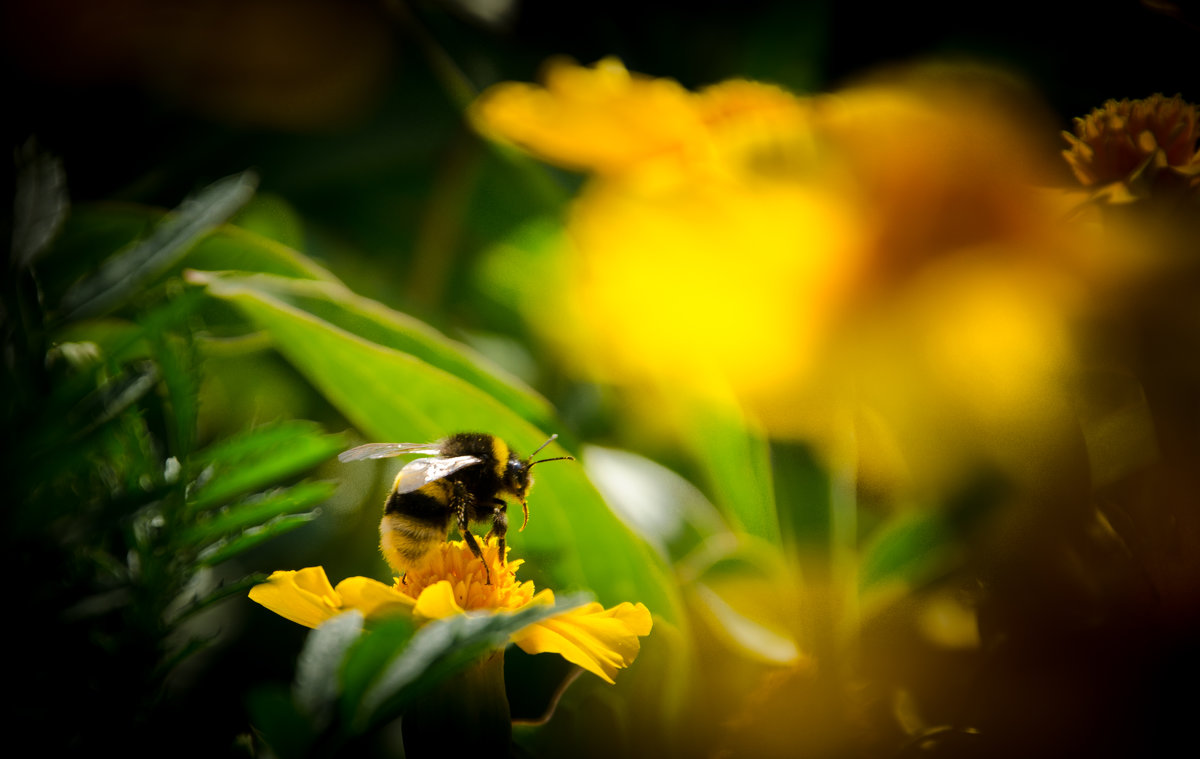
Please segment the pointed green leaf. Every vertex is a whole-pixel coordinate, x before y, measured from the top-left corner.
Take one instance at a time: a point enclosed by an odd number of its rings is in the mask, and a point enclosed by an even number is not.
[[[284,244],[254,231],[231,224],[227,224],[220,227],[190,250],[180,263],[187,268],[207,270],[236,270],[248,272],[260,272],[290,278],[336,281],[332,274],[312,260]]]
[[[329,482],[304,482],[289,488],[255,495],[241,502],[234,504],[199,522],[181,536],[180,542],[186,545],[197,545],[207,543],[237,531],[263,524],[273,518],[306,510],[328,499],[335,490],[334,484]]]
[[[92,274],[65,292],[59,307],[61,321],[70,321],[103,314],[114,309],[179,260],[193,243],[225,221],[247,201],[254,192],[257,180],[252,174],[244,173],[220,180],[182,203],[175,213],[164,219],[147,238],[107,260]]]
[[[207,466],[212,468],[210,479],[190,496],[189,503],[195,512],[227,502],[240,495],[267,487],[284,478],[297,475],[328,459],[345,446],[344,437],[337,435],[321,435],[319,426],[309,422],[293,420],[263,426],[213,445],[193,457],[197,468]]]
[[[301,311],[368,342],[408,354],[485,391],[519,415],[537,424],[547,425],[553,412],[546,400],[516,378],[508,375],[466,346],[451,340],[417,319],[357,295],[338,282],[291,279],[266,275],[239,276],[209,272],[190,272],[189,280],[208,285],[211,291],[227,298],[242,294],[268,298]]]
[[[230,539],[219,541],[202,551],[199,558],[201,563],[207,566],[215,566],[265,541],[308,523],[317,517],[316,511],[306,513],[279,517],[265,524],[250,528]]]

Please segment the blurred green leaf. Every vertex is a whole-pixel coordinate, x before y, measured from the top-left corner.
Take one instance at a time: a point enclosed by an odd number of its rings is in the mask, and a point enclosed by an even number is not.
[[[244,501],[229,506],[209,518],[199,522],[181,536],[180,541],[186,545],[200,545],[228,535],[233,532],[264,523],[283,514],[290,514],[306,510],[328,499],[336,489],[332,482],[303,482],[289,488],[256,495]]]
[[[190,341],[190,332],[184,338],[158,333],[150,336],[155,361],[160,370],[162,381],[166,391],[167,413],[163,414],[167,429],[169,454],[175,457],[178,463],[186,463],[196,444],[196,423],[198,384],[199,380],[196,363],[196,357]],[[183,472],[184,481],[188,480],[188,472]]]
[[[830,474],[811,449],[804,445],[776,440],[770,448],[771,464],[782,546],[790,550],[800,549],[811,560],[826,561],[831,550],[832,528],[830,509],[833,487]]]
[[[357,702],[343,702],[351,730],[361,731],[400,715],[412,701],[434,685],[460,670],[487,651],[505,647],[511,635],[531,624],[563,613],[586,603],[591,599],[586,594],[559,598],[554,605],[531,605],[513,613],[460,614],[428,623],[419,629],[405,645],[394,649],[396,655],[378,672]],[[357,650],[350,650],[351,661],[357,654]]]
[[[197,244],[180,262],[181,267],[205,270],[231,270],[266,273],[291,278],[334,281],[333,275],[310,259],[298,253],[295,249],[250,230],[226,223]]]
[[[190,496],[189,503],[194,511],[204,510],[226,502],[238,496],[273,484],[279,480],[300,473],[329,458],[346,446],[341,435],[324,435],[318,425],[310,422],[290,420],[259,427],[237,436],[221,441],[198,453],[194,458],[196,468],[212,467],[212,472],[205,483]]]
[[[70,288],[64,295],[59,306],[59,320],[65,322],[104,314],[114,309],[179,260],[199,237],[211,231],[227,219],[252,196],[258,179],[248,172],[221,179],[185,201],[170,215],[157,225],[148,237],[104,262],[96,271]]]
[[[390,662],[406,647],[418,628],[410,615],[396,615],[373,622],[369,634],[360,636],[341,661],[340,676],[340,705],[339,714],[343,724],[350,724],[359,708],[366,693]]]
[[[372,441],[428,442],[458,431],[483,430],[500,436],[521,451],[531,451],[546,440],[545,432],[488,392],[418,358],[353,335],[309,313],[297,309],[239,279],[231,283],[210,275],[197,274],[192,280],[207,284],[212,295],[234,302],[253,323],[270,333],[281,353]],[[660,560],[616,518],[577,465],[559,464],[538,471],[547,484],[532,495],[530,528],[523,533],[509,532],[509,540],[531,571],[549,571],[557,589],[591,588],[607,606],[622,601],[640,601],[668,620],[682,625],[678,595]]]
[[[53,247],[47,266],[39,273],[49,302],[56,303],[75,278],[98,267],[103,259],[115,251],[130,247],[169,215],[162,209],[130,204],[94,203],[74,207]],[[329,272],[285,243],[272,237],[259,227],[245,228],[233,223],[225,223],[216,227],[207,235],[197,240],[170,266],[163,270],[164,277],[186,268],[259,272],[308,279],[334,279]],[[249,206],[254,206],[258,198],[251,198]],[[279,231],[281,237],[292,237]]]
[[[557,217],[537,216],[523,223],[485,251],[479,263],[473,270],[478,290],[490,299],[507,307],[515,313],[528,313],[527,305],[538,296],[550,282],[561,263],[560,253],[562,249],[564,232],[562,220]]]
[[[340,673],[346,654],[362,633],[364,617],[357,609],[338,615],[322,624],[308,636],[297,663],[294,691],[295,699],[302,710],[319,726],[328,723],[338,698],[342,681]]]
[[[125,371],[102,384],[82,399],[80,403],[69,412],[68,421],[76,430],[74,440],[80,440],[115,419],[153,389],[159,378],[159,370],[157,365],[147,360],[132,365]],[[56,427],[47,431],[50,436],[60,431]]]
[[[960,548],[959,536],[944,512],[930,510],[909,514],[899,515],[877,530],[863,551],[858,570],[859,591],[864,595],[891,585],[909,589],[931,579],[945,569]]]
[[[236,214],[231,223],[236,228],[250,232],[294,250],[304,249],[305,238],[304,223],[300,216],[287,200],[276,194],[259,192]],[[248,270],[260,271],[257,267]]]
[[[278,517],[264,524],[248,528],[235,537],[214,543],[200,553],[200,563],[206,566],[215,566],[269,539],[301,526],[315,519],[317,515],[314,511],[306,513]]]
[[[687,400],[680,398],[675,401],[686,406],[676,415],[682,428],[681,438],[689,448],[718,504],[744,532],[763,539],[776,546],[780,545],[781,537],[776,507],[769,441],[752,426],[732,404],[721,404],[714,401]]]

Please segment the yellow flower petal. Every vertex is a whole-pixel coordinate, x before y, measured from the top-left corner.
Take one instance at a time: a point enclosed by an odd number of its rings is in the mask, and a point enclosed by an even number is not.
[[[311,567],[296,571],[275,571],[266,582],[253,587],[249,593],[250,599],[296,623],[313,628],[343,611],[342,599],[330,584],[322,567]]]
[[[334,590],[342,599],[343,609],[359,609],[366,618],[374,618],[398,612],[411,611],[415,603],[413,599],[396,591],[394,587],[370,578],[362,577],[352,577],[341,580]]]
[[[414,613],[428,619],[439,619],[464,612],[463,608],[458,603],[455,597],[454,588],[448,580],[442,580],[423,589],[415,602]]]
[[[628,666],[634,659],[640,649],[639,636],[648,635],[653,624],[645,605],[626,602],[607,610],[598,603],[592,603],[578,609],[531,625],[513,636],[513,642],[526,652],[532,654],[547,652],[556,653],[613,684],[617,670]]]

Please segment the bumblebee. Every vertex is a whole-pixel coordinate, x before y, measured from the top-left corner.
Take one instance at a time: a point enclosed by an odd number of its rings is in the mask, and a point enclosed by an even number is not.
[[[528,457],[523,459],[501,439],[486,433],[459,433],[433,443],[378,443],[362,445],[339,454],[339,461],[346,462],[414,454],[429,454],[434,457],[415,459],[404,466],[397,475],[386,501],[380,527],[382,552],[390,565],[402,575],[440,542],[447,539],[453,522],[474,555],[483,560],[480,546],[469,528],[471,523],[490,521],[491,527],[485,538],[498,537],[501,563],[505,558],[505,540],[508,524],[506,496],[520,503],[523,511],[522,531],[528,522],[527,494],[532,483],[530,469],[536,464],[558,460],[575,460],[570,455],[533,461],[534,456],[558,437],[553,435]],[[484,560],[487,582],[491,585],[490,570]]]

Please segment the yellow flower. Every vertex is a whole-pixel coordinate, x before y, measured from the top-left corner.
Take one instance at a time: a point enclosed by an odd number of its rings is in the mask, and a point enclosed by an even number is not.
[[[619,60],[610,57],[583,68],[564,58],[553,59],[546,65],[542,86],[511,82],[492,87],[472,106],[471,116],[476,128],[493,139],[513,144],[537,157],[565,167],[645,183],[652,177],[676,179],[696,170],[727,171],[732,162],[751,162],[756,157],[743,149],[752,145],[762,154],[769,146],[760,135],[784,135],[807,115],[803,103],[778,87],[741,80],[728,81],[693,94],[672,80],[652,78],[628,72]]]
[[[1181,177],[1193,187],[1200,183],[1200,152],[1196,149],[1200,134],[1200,113],[1196,106],[1184,102],[1180,95],[1169,98],[1156,94],[1148,98],[1133,100],[1110,100],[1084,118],[1076,118],[1074,133],[1062,133],[1071,147],[1063,153],[1079,181],[1086,187],[1115,186],[1126,190],[1117,199],[1133,198],[1133,184],[1144,177],[1152,183],[1161,171]]]
[[[313,628],[341,613],[355,608],[368,619],[399,613],[410,613],[418,620],[426,621],[474,611],[512,612],[533,604],[554,605],[554,593],[547,589],[536,594],[532,581],[517,582],[515,575],[523,561],[514,559],[501,566],[498,561],[498,541],[493,538],[482,547],[495,584],[487,584],[483,562],[473,556],[465,541],[444,542],[428,558],[390,586],[368,577],[350,577],[332,587],[322,567],[274,572],[267,581],[251,589],[249,598],[293,622]],[[511,637],[511,641],[530,654],[552,652],[612,683],[617,671],[630,665],[640,650],[639,637],[648,635],[653,624],[645,605],[625,602],[607,610],[595,602],[526,626]]]
[[[544,86],[505,83],[483,94],[472,112],[482,131],[556,164],[592,172],[567,217],[561,287],[543,287],[529,304],[531,321],[584,374],[652,396],[735,397],[774,437],[811,440],[833,451],[849,419],[857,424],[858,460],[868,476],[940,486],[964,469],[963,457],[1022,459],[1028,439],[1050,438],[1045,424],[1059,424],[1057,399],[1071,363],[1072,269],[1088,245],[1045,194],[1037,135],[1023,89],[1002,75],[958,67],[910,69],[829,95],[801,97],[769,85],[733,79],[692,93],[673,82],[639,77],[609,58],[592,69],[554,61]]]

